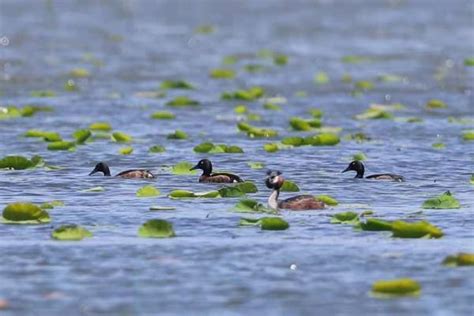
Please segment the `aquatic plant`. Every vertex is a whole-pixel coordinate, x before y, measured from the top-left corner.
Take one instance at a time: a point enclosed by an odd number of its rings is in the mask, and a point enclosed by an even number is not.
[[[291,117],[289,123],[290,125],[294,130],[299,131],[309,131],[313,129],[321,127],[321,120],[317,119],[306,120],[299,117]]]
[[[146,185],[137,190],[136,195],[138,197],[155,197],[159,195],[160,193],[160,191],[155,187],[151,185]]]
[[[242,199],[236,204],[232,210],[236,212],[249,213],[269,213],[274,214],[278,212],[264,205],[252,199]]]
[[[197,100],[192,99],[186,96],[178,96],[171,100],[166,103],[167,106],[179,107],[196,106],[200,104]]]
[[[234,70],[226,68],[215,68],[217,69],[212,69],[209,74],[209,78],[210,77],[214,79],[231,79],[235,78],[235,74],[236,75]]]
[[[195,170],[190,170],[194,165],[189,162],[179,162],[173,166],[171,172],[175,175],[192,175],[197,174],[197,171]]]
[[[351,160],[354,160],[363,161],[367,159],[367,157],[363,152],[359,152],[359,153],[354,154],[352,158],[354,158]]]
[[[167,139],[181,140],[186,139],[188,138],[188,134],[185,132],[181,130],[174,130],[176,131],[172,133],[167,135]]]
[[[35,129],[30,129],[23,134],[24,137],[43,138],[43,140],[48,142],[61,141],[62,139],[59,133],[56,132],[46,131]]]
[[[139,228],[138,233],[138,237],[149,238],[164,238],[175,237],[176,235],[174,231],[173,227],[171,223],[167,221],[159,219],[153,219],[146,222]]]
[[[52,150],[56,151],[59,150],[63,150],[74,151],[76,148],[76,144],[75,142],[65,141],[55,141],[50,143],[49,143],[47,147],[48,150]]]
[[[469,131],[464,131],[462,135],[462,139],[465,141],[473,141],[474,139],[474,130],[467,130]]]
[[[392,223],[388,221],[378,219],[374,218],[367,218],[365,222],[363,221],[360,222],[360,227],[362,230],[369,231],[391,231],[392,229]]]
[[[426,221],[422,221],[411,223],[403,221],[393,221],[392,224],[392,231],[393,233],[392,237],[407,238],[442,238],[443,234],[442,230]]]
[[[334,198],[328,195],[319,195],[315,197],[317,198],[317,199],[323,202],[327,205],[332,206],[336,206],[338,205],[338,201]]]
[[[89,125],[89,129],[95,131],[100,131],[107,132],[112,130],[112,126],[107,122],[94,122],[96,123],[92,123]]]
[[[121,132],[114,132],[111,137],[111,140],[115,142],[122,143],[127,143],[132,141],[133,140],[132,136],[129,135],[125,133]]]
[[[173,113],[168,111],[159,111],[152,113],[149,118],[161,120],[166,120],[175,119],[176,117],[177,116]]]
[[[91,232],[84,228],[75,224],[72,224],[68,225],[63,225],[57,228],[53,231],[52,230],[51,236],[53,239],[67,241],[79,241],[85,239],[83,238],[91,237],[93,236]]]
[[[290,180],[285,180],[283,184],[280,189],[281,192],[299,192],[300,190],[300,189],[297,184]]]
[[[241,122],[237,123],[237,128],[241,131],[246,132],[248,137],[253,138],[258,138],[265,137],[267,138],[274,137],[278,136],[278,132],[275,130],[267,128],[262,128],[253,126],[245,122]]]
[[[69,76],[71,77],[78,78],[86,78],[90,76],[90,72],[87,69],[83,68],[74,68],[69,72]]]
[[[436,197],[431,198],[427,200],[423,203],[422,208],[427,209],[455,209],[460,208],[460,204],[458,200],[452,195],[450,191],[448,191]]]
[[[438,109],[447,108],[447,106],[445,102],[441,100],[437,99],[432,99],[428,101],[425,106],[426,106],[427,109]]]
[[[168,196],[169,198],[174,199],[195,198],[220,198],[221,196],[219,192],[220,191],[216,191],[198,192],[192,192],[192,191],[177,189],[179,190],[174,190],[169,193]]]
[[[8,204],[3,210],[2,217],[2,222],[8,224],[40,224],[49,223],[51,220],[48,212],[42,209],[38,206],[31,203],[23,202],[16,202]]]
[[[183,80],[164,80],[160,85],[160,89],[166,90],[169,89],[194,89],[194,86],[191,84]]]
[[[380,280],[373,283],[372,288],[372,294],[377,297],[379,296],[384,297],[408,296],[418,295],[420,294],[421,288],[420,284],[416,281],[408,278],[400,278],[402,279],[384,280]]]
[[[252,169],[263,169],[265,166],[265,164],[261,162],[251,161],[252,162],[247,162],[247,165]],[[474,175],[473,176],[474,178]]]
[[[474,266],[474,253],[464,253],[462,252],[455,255],[450,255],[445,258],[442,262],[443,265],[451,267],[468,266]]]
[[[221,98],[224,100],[239,100],[252,101],[257,99],[263,96],[265,92],[265,90],[261,87],[257,86],[253,86],[245,90],[246,89],[237,90],[233,92],[226,92],[222,93]]]
[[[88,129],[77,129],[72,135],[75,139],[77,144],[83,144],[90,138],[92,134],[90,130]]]
[[[233,145],[218,144],[214,144],[209,142],[205,142],[195,146],[193,149],[195,152],[200,153],[244,153],[243,149],[241,147]]]
[[[255,219],[245,218],[241,218],[239,222],[239,226],[259,226],[263,230],[285,230],[289,228],[289,224],[286,221],[279,217],[261,217],[263,218]]]
[[[280,149],[279,148],[278,144],[274,143],[267,143],[263,145],[263,149],[267,152],[271,153],[276,152]]]
[[[346,224],[353,225],[358,223],[359,221],[358,214],[354,212],[343,212],[332,215],[330,222],[333,224]]]
[[[314,77],[314,82],[319,85],[321,85],[328,84],[330,80],[329,77],[326,72],[318,72]]]
[[[31,159],[29,159],[23,156],[7,156],[0,159],[0,169],[6,169],[21,170],[38,167],[39,166],[43,166],[44,164],[43,158],[40,156],[36,155],[31,157]]]
[[[119,149],[119,153],[123,155],[128,155],[132,154],[134,149],[130,146],[125,146],[127,147],[123,147]]]
[[[165,147],[161,145],[154,145],[149,148],[149,153],[162,153],[166,151]]]

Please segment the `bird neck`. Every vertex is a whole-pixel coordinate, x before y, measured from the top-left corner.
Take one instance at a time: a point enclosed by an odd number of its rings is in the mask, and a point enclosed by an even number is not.
[[[102,171],[105,177],[106,176],[111,176],[110,170],[108,166],[107,166],[105,167],[104,167],[103,171]]]
[[[279,189],[274,189],[271,194],[269,198],[268,199],[268,203],[269,207],[275,210],[278,210],[278,205]]]
[[[364,176],[365,169],[363,165],[361,166],[356,170],[357,174],[356,174],[355,178],[363,178]]]

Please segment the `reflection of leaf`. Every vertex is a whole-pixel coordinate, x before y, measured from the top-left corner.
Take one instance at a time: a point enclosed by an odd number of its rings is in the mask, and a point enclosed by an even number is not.
[[[427,209],[453,209],[460,208],[460,204],[458,200],[453,197],[451,193],[448,191],[441,195],[427,200],[423,203],[422,208]]]
[[[146,222],[139,228],[138,233],[139,237],[150,238],[163,238],[174,237],[175,235],[172,224],[164,220],[157,219],[153,219]]]

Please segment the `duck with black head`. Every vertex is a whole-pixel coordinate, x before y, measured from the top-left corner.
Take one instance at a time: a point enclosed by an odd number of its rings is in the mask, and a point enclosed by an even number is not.
[[[114,177],[129,178],[144,178],[148,179],[155,178],[155,174],[154,176],[149,170],[141,169],[133,169],[129,170],[123,171],[119,173]],[[111,176],[111,173],[109,167],[106,163],[103,162],[99,162],[95,167],[89,174],[89,176],[90,176],[96,173],[103,173],[104,176]]]
[[[357,160],[355,160],[350,163],[346,169],[341,172],[343,173],[349,171],[355,171],[356,173],[355,179],[356,178],[364,178],[365,168],[362,162]],[[404,177],[396,174],[391,174],[387,173],[385,174],[378,174],[370,175],[365,177],[366,179],[381,180],[386,180],[393,181],[402,182],[404,181]]]
[[[273,190],[268,200],[269,207],[275,210],[281,209],[298,210],[310,210],[325,209],[325,203],[311,195],[300,195],[296,196],[283,200],[278,200],[280,192],[281,187],[283,186],[284,180],[282,176],[280,171],[273,171],[269,170],[267,173],[267,177],[265,183],[267,187]]]
[[[212,164],[210,160],[206,159],[202,159],[193,167],[189,170],[194,170],[199,169],[203,171],[202,175],[199,178],[199,182],[206,183],[229,183],[244,182],[239,176],[233,174],[227,173],[212,173]]]

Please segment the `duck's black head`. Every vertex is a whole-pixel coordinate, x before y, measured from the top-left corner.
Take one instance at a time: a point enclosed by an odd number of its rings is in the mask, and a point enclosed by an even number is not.
[[[266,186],[270,189],[279,190],[283,184],[284,183],[284,179],[281,175],[281,173],[280,171],[276,171],[268,170],[267,173],[267,177],[265,181]]]
[[[199,169],[203,170],[203,175],[210,175],[212,172],[212,164],[210,160],[206,159],[202,159],[193,167],[189,170],[194,170]]]
[[[90,173],[89,176],[96,173],[101,172],[105,175],[103,176],[110,176],[110,170],[107,164],[103,162],[99,162],[95,167]]]
[[[357,173],[356,178],[363,178],[364,172],[365,172],[365,168],[362,162],[357,160],[355,160],[350,163],[346,169],[341,172],[343,173],[349,171],[356,171]]]

